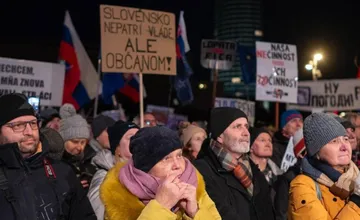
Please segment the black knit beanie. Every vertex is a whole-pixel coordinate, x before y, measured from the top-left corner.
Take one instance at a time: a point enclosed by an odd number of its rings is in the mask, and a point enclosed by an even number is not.
[[[139,127],[135,124],[132,122],[126,122],[119,120],[113,125],[109,127],[108,128],[108,137],[110,144],[110,150],[114,155],[116,149],[119,144],[120,141],[127,131],[131,129],[135,128],[139,129]]]
[[[23,116],[35,116],[36,118],[36,114],[32,106],[29,104],[26,96],[22,94],[18,93],[11,93],[13,94],[4,95],[0,97],[0,127],[12,120],[18,117]]]
[[[271,138],[271,134],[268,131],[268,130],[262,127],[263,128],[259,128],[253,127],[249,129],[250,135],[250,146],[251,148],[256,138],[262,133],[266,133],[270,135]]]
[[[41,121],[42,119],[42,123],[41,127],[44,128],[46,127],[47,123],[48,123],[54,119],[54,118],[58,118],[61,119],[59,112],[55,109],[51,108],[47,108],[47,109],[41,111],[40,115]]]
[[[107,128],[115,124],[115,120],[108,116],[102,115],[98,115],[93,121],[91,125],[92,130],[94,138],[96,138]]]
[[[214,108],[211,110],[210,117],[209,127],[210,137],[216,140],[216,138],[220,136],[232,122],[240,118],[247,118],[246,114],[242,111],[240,109],[228,107],[217,107],[219,108]]]
[[[145,172],[149,172],[153,166],[154,166],[166,156],[177,149],[181,149],[182,145],[177,133],[174,131],[164,126],[157,126],[153,127],[148,127],[140,129],[131,139],[130,144],[130,150],[134,164],[135,168],[136,168]]]

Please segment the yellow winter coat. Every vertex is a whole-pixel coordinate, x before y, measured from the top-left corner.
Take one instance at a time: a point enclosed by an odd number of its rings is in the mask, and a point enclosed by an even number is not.
[[[100,188],[100,197],[105,207],[105,219],[112,220],[153,220],[167,219],[170,220],[191,219],[182,211],[178,211],[176,214],[163,207],[155,200],[151,200],[146,206],[135,196],[128,191],[119,181],[118,176],[120,168],[126,164],[123,163],[119,163],[109,171],[103,183]],[[205,184],[203,178],[197,170],[198,187],[197,188],[197,198],[199,209],[194,219],[203,220],[221,219],[214,203],[210,198],[205,190]]]
[[[302,174],[296,177],[291,183],[289,193],[289,202],[288,219],[299,220],[328,220],[332,219],[347,220],[351,220],[360,219],[360,208],[356,204],[351,201],[347,202],[332,194],[327,186],[319,184],[322,196],[322,200],[318,199],[314,180],[312,178]]]

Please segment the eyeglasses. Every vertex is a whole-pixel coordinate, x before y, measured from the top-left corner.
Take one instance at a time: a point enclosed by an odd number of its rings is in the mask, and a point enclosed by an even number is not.
[[[26,129],[27,125],[28,124],[29,124],[32,130],[38,130],[38,121],[39,120],[35,119],[30,121],[19,122],[7,123],[5,126],[12,128],[12,129],[15,133],[19,133],[24,131]]]

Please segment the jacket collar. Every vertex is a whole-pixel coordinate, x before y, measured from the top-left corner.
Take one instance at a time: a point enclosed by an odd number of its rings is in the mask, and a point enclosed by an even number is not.
[[[100,196],[105,206],[105,207],[109,207],[106,211],[106,215],[111,216],[127,216],[127,219],[137,219],[141,213],[145,206],[139,199],[128,191],[124,185],[120,182],[118,177],[120,170],[126,163],[117,163],[108,173],[100,189]],[[205,183],[200,173],[196,171],[198,181],[197,194],[197,201],[199,201],[203,196],[206,192],[205,187]]]
[[[207,160],[209,164],[218,176],[222,177],[226,182],[227,185],[243,194],[247,199],[251,200],[251,196],[248,192],[241,184],[237,178],[233,175],[233,173],[226,170],[222,167],[220,162],[219,161],[216,156],[210,148],[208,144],[207,146],[202,145],[203,150],[203,154],[202,156],[206,160]],[[253,177],[252,181],[254,186],[253,197],[257,195],[260,191],[259,185],[257,182],[257,178],[260,173],[260,172],[255,164],[250,160],[249,159]],[[211,142],[206,142],[209,143]]]
[[[9,168],[20,168],[22,165],[24,161],[20,153],[17,143],[11,143],[9,144],[1,145],[0,148],[0,163],[5,166]]]

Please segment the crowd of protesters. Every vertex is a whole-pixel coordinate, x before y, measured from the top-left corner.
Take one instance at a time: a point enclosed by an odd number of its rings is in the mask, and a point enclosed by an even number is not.
[[[265,127],[250,127],[246,113],[238,109],[228,107],[212,108],[206,127],[200,127],[198,123],[182,122],[176,131],[157,124],[154,114],[144,113],[144,128],[140,128],[140,117],[130,121],[115,120],[102,114],[93,119],[91,124],[69,104],[65,104],[58,110],[51,108],[44,109],[37,115],[25,96],[17,93],[0,96],[0,208],[1,220],[49,220],[62,219],[69,220],[106,219],[110,220],[123,219],[203,219],[248,220],[324,219],[360,219],[360,179],[359,175],[360,157],[360,114],[350,112],[343,117],[330,113],[313,113],[304,119],[301,113],[295,110],[287,110],[280,116],[280,129],[273,133]]]

